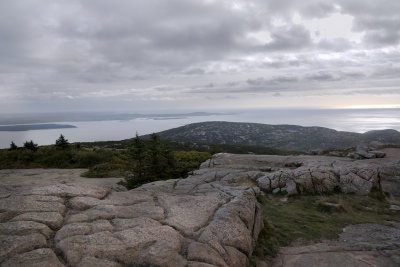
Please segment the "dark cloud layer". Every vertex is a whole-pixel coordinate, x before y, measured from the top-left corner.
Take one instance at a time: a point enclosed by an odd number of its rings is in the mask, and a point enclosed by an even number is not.
[[[0,1],[0,97],[3,103],[0,112],[11,112],[35,110],[76,110],[81,103],[87,102],[87,108],[98,108],[99,103],[108,103],[105,107],[109,109],[146,107],[151,103],[157,103],[157,107],[178,107],[184,101],[193,106],[207,94],[218,93],[223,100],[241,99],[241,94],[252,92],[271,93],[283,99],[283,92],[315,92],[319,90],[342,93],[344,88],[353,95],[357,92],[382,92],[399,97],[398,90],[392,88],[398,85],[400,37],[400,1],[396,0],[308,0],[302,1],[288,0],[274,1],[192,0],[145,1],[133,0],[27,0],[23,1]],[[320,26],[322,20],[340,15],[352,18],[352,25],[343,26],[339,17],[326,28]],[[336,32],[350,32],[341,36]]]

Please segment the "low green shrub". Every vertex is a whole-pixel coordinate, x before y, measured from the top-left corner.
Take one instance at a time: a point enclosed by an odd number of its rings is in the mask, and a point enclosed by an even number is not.
[[[83,177],[93,178],[97,178],[118,177],[124,177],[126,166],[125,164],[119,164],[108,162],[104,163],[102,163],[95,165],[92,167],[90,167],[88,171],[82,174]]]
[[[321,239],[336,239],[346,225],[362,223],[373,223],[386,224],[390,221],[400,221],[400,213],[391,211],[389,205],[386,201],[378,201],[373,193],[368,196],[361,196],[353,194],[343,194],[295,196],[289,197],[287,202],[281,202],[281,196],[269,195],[256,197],[262,206],[263,213],[267,216],[264,222],[264,230],[260,233],[255,250],[253,258],[253,262],[258,258],[264,259],[270,257],[274,257],[278,247],[287,246],[292,242],[296,240],[306,244],[312,241],[317,241]],[[330,203],[339,204],[339,208],[327,205],[322,203]]]

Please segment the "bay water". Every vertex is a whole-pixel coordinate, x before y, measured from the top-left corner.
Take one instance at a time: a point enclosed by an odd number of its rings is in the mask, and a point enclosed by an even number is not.
[[[48,130],[12,131],[0,131],[0,148],[8,148],[12,140],[19,146],[22,146],[23,142],[31,140],[40,145],[54,144],[56,139],[62,134],[71,142],[109,141],[114,140],[121,140],[134,137],[137,131],[139,135],[162,131],[192,123],[210,121],[251,122],[269,124],[285,124],[305,126],[318,126],[325,127],[341,131],[348,131],[361,133],[372,130],[393,129],[400,131],[400,109],[289,109],[255,109],[251,110],[228,110],[218,111],[212,110],[213,114],[201,116],[188,116],[156,118],[138,118],[131,120],[86,121],[82,122],[59,122],[62,124],[71,124],[78,128],[53,129]]]

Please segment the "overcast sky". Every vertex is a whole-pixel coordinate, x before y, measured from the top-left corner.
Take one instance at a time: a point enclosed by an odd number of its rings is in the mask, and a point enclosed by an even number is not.
[[[0,112],[89,111],[138,111],[194,109],[206,111],[212,109],[288,107],[344,107],[365,105],[386,106],[400,106],[400,0],[237,0],[7,0],[0,0]]]

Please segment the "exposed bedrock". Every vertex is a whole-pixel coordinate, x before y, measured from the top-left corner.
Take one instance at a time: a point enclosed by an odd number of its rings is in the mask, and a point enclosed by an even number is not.
[[[155,182],[130,191],[116,192],[96,186],[67,183],[59,183],[41,186],[36,184],[29,188],[11,184],[1,186],[0,205],[1,217],[0,230],[0,261],[2,266],[28,266],[32,264],[43,266],[182,266],[247,266],[259,233],[263,226],[260,208],[256,200],[257,187],[251,179],[225,170],[204,168],[187,178]]]
[[[240,173],[246,170],[248,177],[255,181],[261,190],[274,193],[283,193],[288,195],[301,194],[311,194],[338,191],[363,195],[368,194],[373,186],[381,189],[393,198],[397,200],[400,196],[400,159],[379,158],[362,160],[322,156],[281,156],[247,155],[238,155],[224,154],[216,157],[206,163],[215,168],[235,170]]]
[[[117,192],[98,186],[56,182],[49,184],[32,183],[18,184],[7,183],[0,186],[0,262],[2,266],[106,266],[248,266],[259,233],[263,226],[261,209],[256,199],[261,190],[291,194],[324,192],[339,189],[366,195],[374,184],[398,198],[394,189],[399,184],[400,166],[398,160],[376,159],[359,161],[341,158],[302,156],[290,157],[219,154],[212,159],[202,164],[201,168],[187,178],[150,183],[131,191]]]

